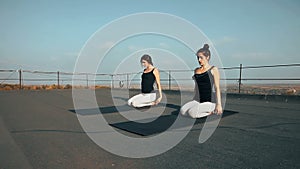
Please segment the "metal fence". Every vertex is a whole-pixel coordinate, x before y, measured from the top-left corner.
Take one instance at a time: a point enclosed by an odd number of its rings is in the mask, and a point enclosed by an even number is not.
[[[127,88],[134,88],[134,84],[139,84],[133,82],[139,82],[141,78],[136,78],[136,75],[143,73],[141,72],[137,72],[117,74],[90,73],[67,72],[53,71],[40,71],[24,70],[20,69],[18,70],[0,70],[0,73],[5,73],[8,75],[4,78],[0,78],[0,85],[6,83],[19,85],[19,89],[23,89],[24,83],[43,82],[45,85],[45,82],[54,84],[59,87],[63,85],[72,83],[74,81],[84,83],[85,88],[91,87],[91,80],[93,84],[108,86],[112,88],[124,87]],[[280,67],[286,68],[291,67],[300,67],[300,64],[283,64],[275,65],[253,66],[243,66],[241,63],[239,66],[233,67],[226,67],[218,68],[225,71],[232,70],[238,70],[238,77],[220,79],[227,81],[235,81],[238,86],[238,92],[240,93],[242,84],[245,81],[299,81],[300,79],[299,77],[291,78],[281,78],[283,77],[275,78],[251,78],[243,77],[243,72],[248,69],[262,69]],[[193,74],[193,70],[160,70],[165,73],[165,77],[161,77],[161,81],[164,88],[169,90],[174,89],[175,85],[174,83],[175,79],[172,78],[172,75],[178,73],[188,73]],[[191,81],[191,78],[176,78],[176,81]],[[43,78],[32,77],[33,75],[38,76],[43,76]],[[73,75],[77,75],[78,78],[72,78]]]

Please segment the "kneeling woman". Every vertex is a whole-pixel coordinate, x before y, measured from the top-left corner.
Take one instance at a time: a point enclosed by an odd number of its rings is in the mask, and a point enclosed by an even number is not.
[[[141,94],[136,95],[129,99],[128,101],[128,105],[135,107],[140,107],[156,105],[160,102],[162,98],[162,94],[160,81],[160,77],[158,69],[153,66],[152,59],[149,55],[143,55],[140,61],[141,63],[145,68],[142,75],[141,90]],[[155,82],[156,82],[158,91],[159,91],[159,96],[156,100],[156,94],[153,87],[154,83]]]
[[[221,98],[220,87],[220,77],[219,73],[218,68],[209,64],[209,61],[211,56],[208,43],[202,48],[197,51],[197,58],[199,63],[201,67],[195,69],[194,73],[193,78],[195,82],[195,96],[193,100],[183,105],[180,111],[181,115],[188,115],[194,118],[199,118],[210,115],[214,113],[219,115],[222,114]],[[213,93],[213,87],[216,90]]]

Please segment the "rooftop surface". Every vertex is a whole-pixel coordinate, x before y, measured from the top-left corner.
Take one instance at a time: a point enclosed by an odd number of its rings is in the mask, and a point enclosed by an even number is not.
[[[230,114],[224,114],[217,129],[207,141],[201,144],[198,143],[199,134],[203,125],[203,119],[197,120],[191,131],[180,143],[170,150],[157,156],[146,158],[128,158],[115,155],[103,149],[91,140],[81,127],[75,112],[72,97],[72,90],[30,91],[18,91],[0,91],[0,169],[34,168],[41,169],[72,168],[76,169],[89,168],[93,169],[98,168],[168,168],[188,168],[192,169],[207,168],[300,168],[300,106],[299,97],[279,96],[228,95],[224,112],[235,112]],[[109,123],[116,123],[127,122],[113,105],[110,89],[96,89],[97,102],[101,103],[100,110]],[[165,91],[169,106],[164,110],[163,115],[178,116],[180,92]],[[145,137],[135,133],[116,128],[115,130],[125,135],[136,137]],[[191,97],[190,94],[182,94],[186,97]],[[138,91],[131,91],[132,96]],[[125,105],[127,99],[123,99]],[[134,109],[128,107],[125,109]]]

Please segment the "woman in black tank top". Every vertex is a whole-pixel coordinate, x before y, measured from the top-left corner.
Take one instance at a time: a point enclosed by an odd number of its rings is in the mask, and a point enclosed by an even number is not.
[[[218,68],[209,64],[210,56],[211,58],[209,47],[206,43],[203,48],[199,49],[197,53],[197,58],[199,63],[201,67],[195,69],[194,73],[193,78],[195,82],[195,95],[192,101],[187,103],[181,107],[180,114],[184,115],[188,115],[194,118],[199,118],[210,115],[210,114],[215,113],[219,115],[222,114],[221,98],[220,85],[219,87],[220,81],[220,77],[219,73]]]
[[[144,69],[144,71],[142,75],[141,88],[141,92],[144,93],[149,93],[153,92],[154,88],[153,87],[155,80],[155,76],[153,72],[156,69],[154,68],[149,72],[146,73],[144,72],[148,70]]]
[[[136,107],[140,107],[156,105],[160,102],[162,98],[162,94],[160,81],[160,77],[158,69],[153,66],[152,60],[150,56],[148,55],[143,55],[140,61],[145,68],[142,75],[141,88],[141,94],[136,95],[129,99],[128,101],[128,105]],[[153,87],[154,83],[155,82],[156,82],[158,91],[159,91],[159,96],[160,97],[156,98],[156,94]]]

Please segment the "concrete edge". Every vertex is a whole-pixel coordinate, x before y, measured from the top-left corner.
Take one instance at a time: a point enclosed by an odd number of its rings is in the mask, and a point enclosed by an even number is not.
[[[261,100],[270,101],[278,102],[295,103],[300,103],[300,96],[296,95],[258,95],[242,94],[228,93],[227,96],[228,98],[232,98],[249,99]]]

